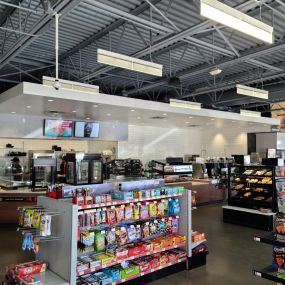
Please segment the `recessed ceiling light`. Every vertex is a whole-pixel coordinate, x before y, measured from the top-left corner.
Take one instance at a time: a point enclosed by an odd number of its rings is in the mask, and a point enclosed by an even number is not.
[[[92,106],[95,108],[97,108],[99,106],[95,104],[95,105]]]
[[[27,105],[26,108],[28,108],[28,109],[32,107],[31,105]]]
[[[76,113],[78,111],[74,110],[73,109],[72,113]]]
[[[137,117],[137,119],[141,119],[141,117]]]
[[[48,99],[48,102],[53,102],[55,100],[51,99]]]
[[[194,117],[190,116],[189,115],[189,119],[192,119]]]
[[[90,120],[90,117],[86,117],[86,120]]]
[[[163,116],[167,116],[167,113],[163,113]]]
[[[12,110],[11,114],[15,114],[17,112],[13,111]]]
[[[106,114],[107,116],[111,116],[111,114],[109,113]]]
[[[131,108],[131,112],[134,112],[136,110],[132,109]]]
[[[213,68],[215,69],[212,69],[209,73],[213,76],[219,75],[222,71],[222,70],[218,68]]]
[[[211,117],[211,121],[214,121],[216,119],[212,118]]]
[[[187,121],[184,123],[188,124],[191,123]]]

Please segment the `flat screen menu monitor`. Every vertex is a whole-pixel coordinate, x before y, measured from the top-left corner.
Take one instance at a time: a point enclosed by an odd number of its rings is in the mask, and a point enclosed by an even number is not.
[[[75,122],[75,137],[95,138],[98,138],[99,136],[99,123],[93,122],[89,122],[77,121],[79,122]]]
[[[73,121],[69,120],[62,120],[46,119],[44,122],[44,136],[49,137],[72,137],[73,131]]]

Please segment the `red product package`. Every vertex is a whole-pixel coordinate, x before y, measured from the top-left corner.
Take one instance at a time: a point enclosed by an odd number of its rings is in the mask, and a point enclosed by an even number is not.
[[[143,247],[139,244],[129,244],[127,248],[128,248],[128,255],[129,257],[134,256],[135,256],[139,255],[143,253]]]
[[[142,273],[148,271],[152,270],[151,269],[151,267],[148,259],[146,258],[140,258],[135,260],[134,259],[133,263],[138,266],[140,267],[140,272]]]
[[[153,269],[155,269],[159,267],[160,265],[160,255],[152,255],[151,258],[150,262],[148,263],[150,263],[150,267]]]
[[[47,267],[47,264],[42,261],[37,260],[37,261],[30,262],[21,264],[15,266],[15,271],[17,275],[21,277],[23,276],[35,274],[41,273],[46,271]]]

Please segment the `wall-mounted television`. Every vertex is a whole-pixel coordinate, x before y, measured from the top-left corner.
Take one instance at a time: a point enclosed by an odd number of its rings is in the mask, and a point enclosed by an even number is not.
[[[76,122],[75,123],[75,137],[93,138],[98,138],[99,136],[99,123],[95,122],[90,122],[78,121]]]
[[[73,133],[73,121],[69,120],[61,120],[49,119],[45,119],[44,122],[44,136],[49,137],[72,137]]]

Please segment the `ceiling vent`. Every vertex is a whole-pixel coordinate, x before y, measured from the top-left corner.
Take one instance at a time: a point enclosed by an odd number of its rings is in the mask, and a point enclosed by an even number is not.
[[[99,86],[88,84],[71,81],[60,79],[58,79],[60,85],[60,89],[64,89],[69,90],[78,91],[86,93],[94,94],[95,95],[99,95]],[[44,86],[54,87],[54,84],[56,79],[52,77],[43,76],[42,81]]]

